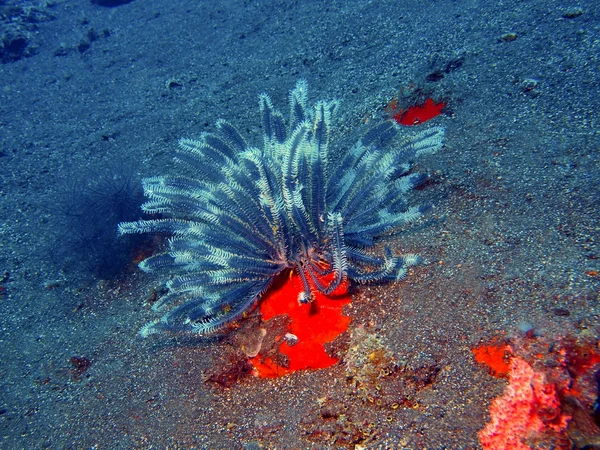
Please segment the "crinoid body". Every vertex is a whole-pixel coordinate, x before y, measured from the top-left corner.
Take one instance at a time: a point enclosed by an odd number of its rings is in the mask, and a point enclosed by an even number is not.
[[[406,206],[406,192],[426,179],[425,175],[410,172],[410,163],[416,156],[437,151],[443,144],[443,128],[433,127],[388,148],[399,127],[389,120],[374,127],[334,162],[328,154],[330,133],[338,102],[320,100],[310,109],[308,105],[306,82],[300,80],[290,94],[290,116],[286,124],[281,114],[275,110],[268,95],[262,94],[259,99],[264,134],[262,148],[250,146],[232,124],[218,120],[216,133],[204,133],[199,140],[181,139],[176,159],[192,176],[162,176],[143,179],[144,192],[148,199],[142,208],[146,213],[159,214],[161,218],[119,224],[120,233],[165,233],[171,235],[167,251],[144,260],[140,265],[141,270],[165,272],[171,277],[166,283],[169,292],[152,307],[156,312],[167,311],[160,320],[146,324],[139,333],[143,336],[163,331],[205,334],[222,329],[253,306],[278,274],[291,269],[300,276],[304,287],[297,301],[310,302],[315,290],[328,295],[346,279],[360,283],[403,279],[409,266],[419,262],[417,255],[397,256],[386,246],[382,256],[374,256],[369,250],[383,233],[420,217],[425,208]]]

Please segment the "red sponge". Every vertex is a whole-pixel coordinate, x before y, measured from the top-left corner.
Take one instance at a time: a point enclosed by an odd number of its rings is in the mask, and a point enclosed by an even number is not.
[[[265,358],[262,362],[257,359],[251,360],[261,377],[275,377],[287,374],[298,370],[326,368],[336,363],[337,359],[328,355],[322,345],[331,342],[348,328],[350,318],[342,314],[342,308],[351,301],[347,289],[347,283],[342,283],[329,297],[315,291],[313,301],[307,304],[299,304],[298,299],[299,293],[303,291],[303,285],[298,275],[293,273],[281,286],[267,292],[260,305],[260,310],[264,322],[278,315],[288,315],[292,321],[286,332],[294,336],[294,343],[283,340],[279,347],[280,352],[288,356],[289,364],[287,368],[277,366],[271,359]]]

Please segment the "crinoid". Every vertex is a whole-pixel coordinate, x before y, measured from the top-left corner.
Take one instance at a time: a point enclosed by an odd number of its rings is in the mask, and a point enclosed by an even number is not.
[[[250,146],[232,124],[218,120],[216,133],[204,133],[199,140],[181,139],[176,160],[191,172],[192,176],[162,176],[143,179],[143,188],[148,200],[142,207],[143,212],[158,214],[163,218],[120,223],[119,233],[165,233],[171,235],[167,251],[144,260],[140,265],[141,270],[167,272],[171,278],[165,283],[169,291],[153,308],[156,312],[168,310],[160,320],[148,324],[139,331],[142,336],[164,331],[206,334],[221,329],[253,306],[278,274],[288,270],[296,271],[305,286],[297,300],[310,303],[314,289],[328,295],[347,278],[358,283],[403,279],[409,266],[419,262],[417,255],[396,256],[387,246],[379,257],[367,252],[382,233],[420,217],[425,208],[406,206],[406,192],[426,179],[425,175],[410,172],[410,161],[420,155],[433,152],[442,147],[444,129],[432,127],[387,149],[399,128],[391,120],[375,126],[334,162],[328,155],[330,132],[338,102],[320,101],[308,108],[306,81],[299,81],[290,93],[290,116],[286,125],[281,114],[275,110],[268,95],[262,94],[259,98],[264,133],[262,148]]]

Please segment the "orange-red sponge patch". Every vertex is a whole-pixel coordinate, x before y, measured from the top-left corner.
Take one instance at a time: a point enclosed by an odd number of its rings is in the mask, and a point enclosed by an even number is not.
[[[342,314],[342,308],[351,301],[347,289],[347,283],[344,283],[329,296],[316,292],[312,302],[307,304],[299,304],[298,299],[299,293],[303,291],[303,286],[300,278],[295,272],[280,285],[275,287],[267,292],[260,305],[260,311],[265,322],[278,315],[288,315],[291,320],[287,332],[295,337],[295,343],[283,339],[278,351],[288,356],[289,365],[285,368],[278,365],[269,358],[265,358],[261,361],[251,360],[260,377],[278,377],[298,370],[311,369],[319,369],[329,367],[336,363],[337,359],[330,356],[326,353],[323,345],[332,341],[342,333],[346,331],[350,322],[350,318]]]
[[[545,374],[537,371],[521,357],[513,357],[510,362],[509,383],[505,390],[503,395],[495,399],[490,408],[490,422],[479,433],[479,440],[484,450],[528,450],[532,448],[529,443],[548,439],[556,445],[552,448],[565,450],[571,446],[562,446],[562,442],[568,442],[566,431],[570,417],[561,411],[561,404],[557,386],[551,381],[547,379]]]

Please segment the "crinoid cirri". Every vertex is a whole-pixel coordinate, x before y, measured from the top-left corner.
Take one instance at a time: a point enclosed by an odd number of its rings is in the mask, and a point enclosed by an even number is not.
[[[330,134],[338,101],[319,101],[309,108],[306,82],[301,80],[290,93],[290,116],[286,123],[266,93],[259,96],[263,133],[262,147],[253,147],[228,121],[217,121],[217,132],[202,134],[199,140],[181,139],[176,159],[187,175],[150,177],[142,181],[146,200],[141,210],[161,218],[120,223],[119,233],[158,233],[171,235],[167,251],[140,262],[142,271],[166,273],[168,293],[152,306],[155,312],[165,312],[161,319],[145,325],[139,333],[144,336],[164,331],[208,334],[225,327],[253,307],[279,273],[292,270],[302,279],[303,289],[298,298],[298,302],[310,302],[315,291],[330,295],[345,279],[359,283],[401,280],[409,267],[418,263],[420,257],[410,254],[398,256],[385,246],[380,257],[369,251],[383,233],[420,218],[426,207],[406,205],[407,192],[427,179],[427,175],[411,172],[411,161],[421,155],[434,152],[443,146],[444,129],[434,126],[403,140],[395,139],[399,126],[388,120],[372,128],[348,150],[337,149],[335,160],[330,154]]]

